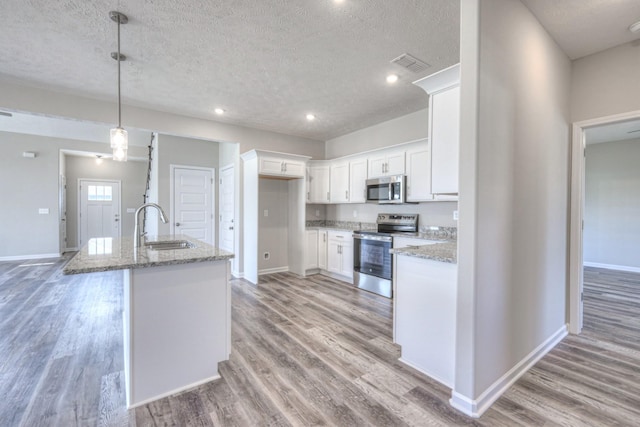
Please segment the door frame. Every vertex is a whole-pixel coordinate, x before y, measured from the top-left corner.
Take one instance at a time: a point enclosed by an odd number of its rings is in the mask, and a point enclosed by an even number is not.
[[[119,204],[118,216],[120,224],[118,228],[118,237],[122,237],[122,189],[121,180],[107,179],[78,178],[77,187],[77,232],[78,248],[84,246],[87,242],[82,243],[82,218],[81,216],[82,202],[81,185],[83,181],[116,183],[118,187],[118,206]]]
[[[570,199],[569,236],[569,260],[568,273],[569,289],[568,320],[570,333],[578,334],[582,331],[583,323],[583,306],[582,302],[583,282],[583,235],[585,188],[585,130],[592,127],[640,118],[640,110],[576,122],[572,126]]]
[[[232,163],[228,165],[220,168],[220,173],[218,181],[220,188],[218,195],[218,210],[219,214],[217,220],[219,228],[221,228],[221,210],[223,193],[222,190],[222,179],[221,177],[223,173],[230,169],[233,171],[233,182],[231,186],[233,190],[233,206],[234,223],[233,236],[234,234],[233,242],[233,246],[234,254],[236,251],[236,235],[237,231],[236,210],[236,202],[235,198],[236,194],[235,181],[235,165],[236,164]],[[232,271],[235,258],[231,259],[232,263]],[[221,239],[222,237],[222,232],[220,232],[218,238]],[[221,247],[220,241],[217,242],[218,247]]]
[[[203,167],[187,165],[170,164],[170,211],[169,215],[170,227],[170,234],[175,236],[175,220],[174,222],[175,214],[174,204],[175,198],[175,169],[187,169],[211,172],[212,176],[211,190],[212,210],[211,216],[212,214],[211,222],[212,226],[211,235],[211,246],[217,246],[216,241],[217,237],[216,230],[216,225],[217,221],[213,221],[216,215],[216,187],[214,184],[216,177],[215,168]]]

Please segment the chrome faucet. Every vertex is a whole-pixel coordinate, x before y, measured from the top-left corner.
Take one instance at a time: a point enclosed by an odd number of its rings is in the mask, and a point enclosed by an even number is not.
[[[152,207],[157,208],[160,214],[160,218],[164,224],[168,222],[165,212],[159,205],[155,203],[145,203],[136,210],[135,215],[134,239],[135,241],[134,246],[135,248],[140,247],[143,243],[143,238],[146,232],[142,233],[139,232],[140,227],[139,226],[139,219],[140,221],[139,213],[143,210],[148,207]]]

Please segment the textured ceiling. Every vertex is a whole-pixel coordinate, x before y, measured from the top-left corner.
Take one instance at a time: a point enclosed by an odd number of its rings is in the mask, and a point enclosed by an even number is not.
[[[428,96],[410,82],[459,62],[459,0],[345,0],[339,4],[331,0],[133,0],[2,0],[3,23],[0,27],[0,78],[115,102],[116,88],[116,63],[109,57],[116,44],[116,26],[108,17],[109,10],[118,10],[130,16],[130,23],[122,27],[122,52],[130,58],[122,64],[123,100],[126,104],[286,133],[319,140],[324,140],[425,108]],[[523,0],[568,55],[575,59],[640,37],[626,30],[631,23],[640,20],[640,0]],[[406,51],[432,66],[418,75],[388,62]],[[391,87],[383,78],[392,71],[400,75],[400,81]],[[308,123],[303,116],[312,111],[318,120]],[[228,113],[218,117],[213,111],[218,106]]]
[[[595,53],[621,44],[640,39],[640,33],[631,33],[628,29],[631,24],[640,20],[640,0],[521,0],[532,11],[558,44],[572,60]]]
[[[116,65],[109,52],[115,51],[117,26],[108,18],[109,10],[118,10],[129,16],[129,23],[121,27],[122,51],[129,59],[122,64],[123,102],[127,104],[324,140],[425,108],[427,104],[427,94],[410,82],[459,62],[459,0],[347,0],[339,4],[331,0],[230,0],[206,1],[184,0],[142,0],[126,2],[95,0],[3,0],[2,10],[10,11],[0,28],[0,51],[5,59],[0,64],[0,76],[38,87],[45,87],[100,99],[116,100]],[[426,72],[415,74],[388,62],[406,52],[432,65]],[[399,73],[400,81],[390,87],[384,77],[391,72]],[[218,106],[228,112],[222,118],[212,112]],[[312,111],[318,119],[308,123],[304,116]]]

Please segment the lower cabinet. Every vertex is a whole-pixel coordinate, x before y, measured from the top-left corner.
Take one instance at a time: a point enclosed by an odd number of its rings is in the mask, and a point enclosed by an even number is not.
[[[328,244],[327,267],[328,271],[345,277],[351,279],[353,278],[353,241],[352,232],[330,231],[328,233]]]
[[[319,231],[317,230],[306,230],[306,241],[305,264],[305,270],[315,269],[319,268],[318,264],[319,260],[319,247],[318,243]]]
[[[328,234],[327,230],[318,230],[317,257],[318,261],[316,267],[322,270],[327,270],[328,238]]]
[[[394,341],[401,346],[401,361],[413,367],[449,387],[453,387],[455,363],[455,343],[457,264],[446,263],[409,256],[394,255]]]

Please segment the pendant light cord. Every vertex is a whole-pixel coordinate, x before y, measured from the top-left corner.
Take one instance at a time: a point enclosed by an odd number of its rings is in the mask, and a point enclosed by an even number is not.
[[[118,128],[121,128],[121,67],[120,44],[120,24],[121,26],[120,17],[117,20],[117,52],[118,74]]]

